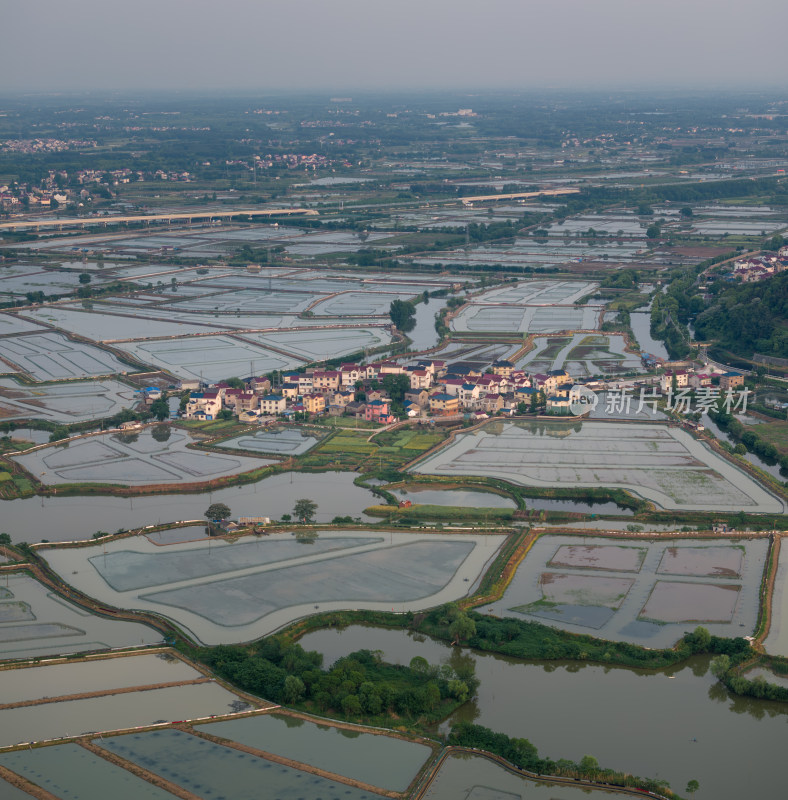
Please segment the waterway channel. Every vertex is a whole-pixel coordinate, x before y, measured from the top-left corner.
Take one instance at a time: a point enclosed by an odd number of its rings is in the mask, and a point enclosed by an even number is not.
[[[0,502],[0,530],[10,534],[14,542],[38,542],[44,539],[54,542],[89,538],[98,531],[113,533],[122,528],[131,529],[147,525],[202,518],[209,505],[216,502],[226,503],[231,509],[233,516],[267,516],[275,520],[287,513],[291,514],[297,499],[308,498],[317,503],[316,522],[328,522],[336,516],[364,517],[363,509],[374,504],[375,499],[369,491],[354,485],[355,472],[332,472],[312,474],[290,472],[276,475],[255,483],[211,492],[124,497],[112,496],[36,497]]]
[[[441,729],[446,730],[454,720],[472,721],[512,736],[528,738],[545,757],[579,760],[588,753],[605,766],[666,780],[681,794],[690,778],[699,781],[703,795],[718,800],[739,800],[745,797],[780,797],[784,791],[783,747],[788,719],[788,704],[737,697],[729,693],[708,671],[709,658],[696,657],[674,668],[653,672],[573,662],[529,662],[457,649],[422,636],[372,627],[352,626],[345,629],[313,632],[300,640],[305,649],[323,652],[326,666],[339,657],[362,648],[382,651],[385,660],[406,664],[417,654],[432,663],[472,660],[481,683],[477,698],[461,707]]]

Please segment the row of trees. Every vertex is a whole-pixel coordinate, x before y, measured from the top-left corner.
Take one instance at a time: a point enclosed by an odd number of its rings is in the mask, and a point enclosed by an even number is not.
[[[308,707],[354,719],[394,714],[413,720],[424,717],[437,720],[449,707],[466,700],[475,692],[479,682],[474,678],[472,661],[460,659],[456,666],[433,666],[420,657],[414,658],[408,667],[385,663],[378,652],[362,650],[340,659],[328,670],[322,668],[322,653],[304,650],[299,644],[290,644],[277,637],[270,637],[248,647],[222,646],[199,650],[198,657],[221,676],[246,690],[272,701]]]
[[[293,515],[296,520],[304,524],[308,524],[312,522],[318,508],[318,504],[308,498],[303,498],[296,501],[293,511]],[[229,519],[232,513],[230,508],[227,504],[220,502],[210,504],[204,515],[210,521],[218,522]],[[291,521],[291,515],[283,515],[282,519],[286,522]]]

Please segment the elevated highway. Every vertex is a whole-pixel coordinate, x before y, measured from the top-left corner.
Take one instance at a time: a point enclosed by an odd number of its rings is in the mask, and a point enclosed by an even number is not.
[[[33,220],[8,221],[0,223],[0,231],[7,230],[12,231],[21,230],[53,228],[59,230],[70,228],[84,228],[88,226],[106,226],[120,224],[168,222],[184,222],[189,223],[200,220],[212,220],[229,219],[241,216],[255,217],[306,216],[318,216],[318,212],[312,209],[292,208],[240,209],[229,211],[201,211],[177,212],[141,215],[117,215],[98,217],[72,218],[60,218],[50,217]]]

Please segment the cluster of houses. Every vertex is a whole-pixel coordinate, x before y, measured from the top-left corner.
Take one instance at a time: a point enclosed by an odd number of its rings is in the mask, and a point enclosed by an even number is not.
[[[410,417],[451,417],[468,414],[481,418],[499,413],[513,414],[523,402],[530,408],[537,406],[558,414],[569,405],[572,377],[563,369],[544,374],[532,374],[516,369],[510,361],[500,360],[493,363],[491,370],[483,371],[461,361],[451,365],[442,360],[424,360],[408,366],[391,361],[362,365],[346,363],[335,370],[308,369],[302,373],[284,373],[274,387],[268,377],[252,377],[245,380],[243,389],[220,382],[191,393],[183,414],[185,419],[212,420],[226,408],[243,422],[261,421],[265,417],[293,417],[297,414],[347,416],[385,424],[398,421],[393,411],[394,402],[384,386],[394,383],[386,380],[387,376],[404,376],[395,383],[399,386],[397,409],[400,415]]]
[[[775,254],[762,255],[735,260],[734,265],[733,277],[743,282],[756,282],[768,279],[774,275],[788,269],[788,246],[784,246]]]

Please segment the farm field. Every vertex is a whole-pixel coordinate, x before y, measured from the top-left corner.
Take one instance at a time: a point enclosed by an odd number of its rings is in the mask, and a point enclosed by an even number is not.
[[[66,443],[58,443],[12,458],[44,484],[51,485],[70,483],[94,483],[139,486],[162,484],[197,483],[255,470],[276,461],[224,454],[186,448],[194,440],[187,430],[165,427],[166,439],[160,441],[155,433],[157,429],[148,427],[140,431],[97,434]]]
[[[409,469],[415,473],[445,475],[480,475],[503,479],[519,485],[544,486],[610,487],[626,489],[666,509],[775,513],[784,513],[784,503],[747,475],[680,429],[667,426],[632,422],[577,421],[565,422],[539,422],[524,423],[492,422],[471,434],[461,434],[448,446],[439,450]]]
[[[516,366],[532,372],[545,373],[554,370],[564,369],[574,378],[584,378],[602,375],[615,375],[627,372],[643,372],[640,359],[636,354],[626,352],[624,337],[620,335],[599,335],[575,334],[571,336],[541,336],[536,338],[534,349],[517,361]]]
[[[350,739],[347,731],[284,714],[267,713],[241,719],[222,721],[196,727],[212,735],[238,742],[257,749],[304,763],[391,791],[405,792],[419,770],[431,754],[431,749],[427,746],[400,739],[355,731]]]
[[[258,800],[261,785],[271,797],[296,797],[305,800],[371,800],[382,795],[305,772],[215,743],[177,730],[164,730],[103,739],[99,744],[106,750],[162,776],[189,791],[200,792],[197,796],[220,797],[227,791],[227,782],[232,779],[232,800]]]
[[[499,601],[477,608],[481,613],[532,620],[575,633],[584,633],[613,641],[625,641],[652,648],[671,647],[691,626],[702,625],[718,636],[736,637],[753,634],[758,615],[760,585],[768,549],[767,538],[698,540],[680,538],[665,540],[587,538],[547,535],[538,538]]]
[[[26,683],[28,696],[46,698],[48,686],[83,687],[90,677],[102,688],[87,691],[102,692],[97,696],[0,709],[0,747],[21,743],[146,725],[161,721],[194,718],[230,712],[239,701],[238,697],[172,656],[166,659],[149,656],[132,655],[98,661],[55,665],[50,668],[32,667],[21,668],[13,679]],[[67,676],[62,680],[53,671],[64,667]],[[116,693],[111,692],[130,688],[135,690]],[[80,675],[80,667],[84,667],[85,675]],[[60,695],[55,687],[53,697]]]
[[[280,430],[254,431],[215,443],[218,447],[285,456],[302,455],[318,443],[319,438],[296,428],[284,428]]]
[[[302,458],[300,463],[302,467],[317,467],[330,466],[336,469],[348,469],[362,472],[383,467],[398,468],[445,439],[447,433],[440,431],[426,431],[407,429],[384,432],[376,435],[370,440],[371,432],[363,428],[348,428],[342,427],[332,436],[326,438]]]
[[[60,655],[83,651],[106,650],[118,647],[157,644],[161,642],[161,634],[148,626],[132,622],[108,619],[91,613],[54,594],[46,587],[29,575],[18,573],[7,575],[0,593],[0,660]]]
[[[134,370],[110,353],[88,344],[71,341],[61,334],[49,331],[45,333],[22,334],[3,339],[0,360],[0,370],[5,363],[30,376],[33,380],[41,382],[52,380],[80,378],[125,373]]]
[[[141,609],[168,616],[199,641],[207,644],[255,639],[314,612],[359,607],[386,610],[416,610],[467,595],[504,539],[500,536],[349,531],[321,531],[312,542],[299,542],[286,532],[261,539],[244,537],[235,543],[199,541],[161,548],[144,538],[117,540],[99,548],[47,549],[40,552],[54,569],[87,595],[117,607]]]
[[[85,381],[54,384],[25,385],[8,378],[0,378],[0,419],[47,419],[57,422],[78,422],[94,419],[110,417],[133,404],[135,390],[127,385],[115,380]]]

